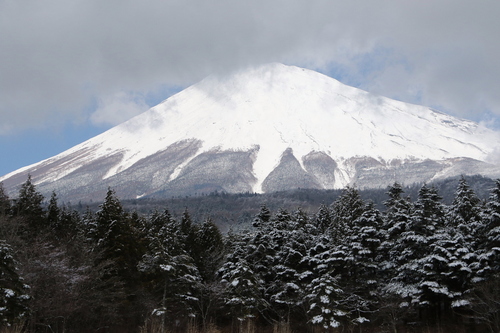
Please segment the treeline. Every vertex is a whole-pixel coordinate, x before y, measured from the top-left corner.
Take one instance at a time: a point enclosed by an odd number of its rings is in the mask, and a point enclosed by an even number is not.
[[[463,177],[459,182],[452,203],[444,206],[436,188],[423,185],[414,201],[410,200],[398,182],[388,187],[383,211],[364,199],[355,188],[347,187],[331,205],[322,205],[316,212],[277,210],[271,211],[263,204],[250,230],[222,234],[210,217],[201,222],[193,221],[187,208],[179,218],[174,218],[167,209],[148,214],[126,211],[111,188],[97,211],[77,212],[65,206],[60,207],[55,192],[47,203],[28,177],[16,199],[10,199],[0,185],[0,318],[4,329],[24,329],[28,332],[365,332],[410,332],[429,331],[452,332],[500,332],[500,179],[495,184],[487,201],[480,200]]]

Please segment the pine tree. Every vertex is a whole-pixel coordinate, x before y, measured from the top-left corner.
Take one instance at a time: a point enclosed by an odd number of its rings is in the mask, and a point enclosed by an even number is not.
[[[37,233],[43,230],[46,226],[44,213],[42,205],[42,202],[44,198],[42,194],[37,191],[36,188],[31,179],[31,175],[28,175],[26,182],[20,187],[18,198],[14,200],[14,203],[12,209],[14,215],[25,219],[30,233]]]
[[[464,177],[462,175],[456,190],[454,199],[450,208],[449,209],[446,217],[447,225],[457,230],[471,242],[475,241],[477,231],[481,226],[481,215],[480,200],[469,186]]]
[[[62,227],[60,224],[60,214],[61,212],[59,206],[58,208],[57,200],[57,196],[55,192],[52,192],[47,209],[47,221],[50,228],[55,231],[58,230],[58,231],[62,229]]]
[[[224,299],[224,305],[232,315],[236,317],[241,323],[247,320],[251,320],[256,317],[261,312],[268,307],[266,302],[263,297],[262,292],[264,288],[263,283],[258,274],[253,271],[248,263],[244,259],[229,255],[225,263],[219,271],[224,289],[223,295]]]
[[[314,238],[313,242],[307,249],[308,253],[302,260],[303,267],[299,276],[299,281],[304,289],[304,297],[308,322],[314,326],[322,327],[326,330],[348,324],[349,319],[349,310],[345,303],[347,295],[340,285],[342,278],[340,273],[345,266],[346,259],[345,252],[336,250],[337,246],[332,245],[327,235],[320,235]]]
[[[308,302],[308,308],[307,313],[309,318],[309,323],[323,327],[327,331],[332,328],[338,328],[343,322],[345,323],[349,317],[348,309],[347,311],[342,301],[347,298],[344,292],[339,285],[339,277],[333,277],[328,273],[314,275],[317,276],[307,285],[305,298]]]
[[[203,280],[209,282],[214,281],[216,273],[223,259],[224,249],[223,237],[220,231],[210,218],[204,221],[198,230],[195,236],[195,241],[193,245],[190,249],[191,254]]]
[[[262,204],[259,213],[254,219],[253,222],[253,226],[257,228],[261,227],[262,225],[267,223],[270,221],[271,217],[271,213],[270,211],[265,204]]]
[[[96,212],[96,228],[94,237],[96,242],[100,242],[103,237],[107,234],[109,230],[111,225],[116,221],[123,221],[126,217],[123,207],[121,203],[116,195],[115,191],[110,188],[108,188],[104,202],[100,205],[100,209]]]
[[[341,196],[332,204],[333,222],[329,231],[334,242],[341,243],[344,236],[352,224],[363,212],[365,205],[358,192],[355,188],[347,186],[342,192]]]
[[[489,279],[489,276],[500,272],[500,179],[497,179],[489,197],[486,208],[483,221],[484,221],[484,226],[480,236],[481,237],[480,244],[478,244],[481,254],[482,264],[483,268],[479,271],[479,275]]]
[[[137,264],[141,255],[138,248],[138,240],[131,227],[129,219],[114,191],[109,188],[104,202],[96,214],[97,230],[97,243],[94,248],[94,261],[95,283],[94,290],[100,294],[100,300],[96,310],[100,315],[119,324],[132,323],[139,318],[131,316],[134,305],[131,301],[135,297],[134,290],[138,277]]]
[[[0,217],[9,215],[10,213],[11,206],[11,202],[9,197],[6,192],[3,185],[3,182],[0,182]]]
[[[181,217],[180,226],[180,237],[182,243],[185,248],[189,250],[196,246],[195,241],[196,243],[197,226],[198,225],[194,224],[187,208],[186,207]]]
[[[0,319],[1,325],[5,325],[9,326],[18,321],[26,318],[29,313],[28,303],[30,299],[27,293],[29,287],[23,283],[23,279],[17,274],[17,264],[12,255],[12,249],[4,240],[0,240]]]
[[[148,248],[138,264],[139,271],[144,274],[144,279],[148,281],[150,290],[159,297],[157,307],[154,311],[155,315],[160,316],[164,325],[170,320],[185,318],[190,315],[194,315],[194,304],[200,301],[195,296],[201,280],[198,270],[193,259],[186,250],[184,246],[184,235],[182,231],[182,224],[178,224],[167,210],[160,214],[156,212],[150,219],[149,228],[147,232]]]
[[[386,193],[390,198],[383,203],[386,207],[384,222],[381,232],[383,233],[384,238],[380,247],[381,261],[381,271],[387,283],[395,274],[394,270],[398,265],[396,258],[400,255],[401,248],[396,245],[403,233],[407,231],[410,225],[410,221],[412,212],[412,204],[408,197],[403,197],[404,191],[402,187],[399,183],[395,182],[392,186],[388,187],[388,191]]]
[[[385,288],[389,295],[394,292],[401,297],[402,304],[411,304],[420,309],[431,306],[435,306],[439,299],[439,295],[448,293],[448,290],[439,277],[441,271],[445,269],[448,260],[437,252],[438,246],[437,241],[442,237],[441,232],[444,225],[443,219],[444,213],[440,198],[436,190],[424,184],[420,189],[418,199],[414,205],[414,210],[406,229],[394,244],[394,253],[398,255],[394,257],[395,276]]]
[[[373,203],[369,202],[363,212],[358,218],[354,220],[348,234],[346,236],[347,242],[343,247],[347,253],[346,270],[347,275],[343,289],[350,294],[349,311],[354,323],[358,324],[370,321],[369,314],[377,309],[378,295],[376,291],[380,281],[379,268],[379,258],[380,260],[379,248],[383,239],[383,235],[381,229],[383,222],[382,214],[374,207]]]
[[[443,256],[448,255],[447,271],[443,274],[446,276],[446,285],[452,298],[445,301],[451,301],[451,307],[455,308],[462,307],[470,303],[471,290],[478,271],[482,269],[478,254],[476,250],[477,238],[483,225],[481,214],[480,200],[469,186],[463,176],[462,176],[457,187],[452,205],[448,208],[446,216],[446,224],[445,229],[441,233],[442,237],[438,240],[437,245],[441,250]]]
[[[324,233],[331,227],[333,219],[331,210],[326,206],[327,205],[322,204],[319,209],[315,217],[314,222],[318,232],[319,233],[323,234]]]
[[[399,183],[396,182],[388,188],[387,194],[390,198],[383,203],[387,208],[385,212],[386,218],[384,228],[387,234],[388,241],[391,242],[399,236],[406,228],[412,212],[412,205],[408,197],[402,197],[404,191]]]

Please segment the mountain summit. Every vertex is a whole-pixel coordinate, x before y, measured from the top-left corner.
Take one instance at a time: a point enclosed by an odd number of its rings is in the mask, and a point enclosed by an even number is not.
[[[470,121],[459,119],[422,106],[400,102],[345,85],[334,79],[310,70],[279,64],[270,64],[244,70],[223,77],[211,76],[171,97],[147,111],[103,133],[56,156],[13,172],[1,178],[8,192],[16,191],[30,173],[42,192],[56,191],[59,196],[72,200],[87,200],[103,192],[111,185],[122,198],[135,198],[160,192],[167,196],[198,194],[215,191],[240,192],[265,192],[301,188],[340,188],[350,184],[362,187],[384,187],[395,181],[414,183],[460,174],[480,174],[496,177],[500,174],[500,167],[487,163],[488,158],[499,146],[500,134]]]

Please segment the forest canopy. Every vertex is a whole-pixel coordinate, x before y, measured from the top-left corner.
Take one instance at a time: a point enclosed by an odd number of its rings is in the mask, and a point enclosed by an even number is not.
[[[112,188],[97,209],[78,211],[65,204],[60,205],[55,192],[48,200],[41,195],[29,176],[15,199],[9,198],[0,184],[0,323],[6,327],[22,327],[28,332],[187,332],[211,332],[292,330],[301,332],[340,331],[356,328],[374,331],[402,331],[402,327],[437,327],[450,331],[458,327],[500,332],[500,180],[496,181],[486,200],[479,198],[464,177],[458,180],[450,203],[444,204],[437,188],[424,183],[412,201],[401,184],[395,183],[386,188],[381,207],[364,198],[355,187],[346,187],[330,202],[321,205],[314,211],[281,207],[270,209],[266,203],[261,204],[249,227],[221,232],[215,217],[193,218],[188,207],[176,217],[166,206],[146,213],[125,208]]]

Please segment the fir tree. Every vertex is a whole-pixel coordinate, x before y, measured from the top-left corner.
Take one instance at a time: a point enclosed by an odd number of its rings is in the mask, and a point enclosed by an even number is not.
[[[251,320],[268,307],[266,302],[263,297],[262,292],[264,288],[263,283],[264,281],[260,279],[259,275],[255,273],[245,259],[239,258],[236,256],[228,256],[226,262],[219,271],[224,289],[223,295],[224,299],[224,306],[228,308],[228,311],[242,323],[246,320]]]
[[[400,184],[396,182],[391,186],[389,187],[386,193],[390,198],[383,203],[387,208],[385,212],[385,216],[381,231],[384,237],[380,247],[381,261],[381,271],[387,283],[393,276],[395,267],[398,265],[396,258],[400,255],[401,247],[396,246],[396,244],[400,239],[401,235],[409,229],[412,210],[412,204],[408,198],[402,196],[404,191]]]
[[[311,281],[311,283],[307,285],[305,298],[308,303],[307,313],[309,318],[309,323],[316,326],[321,326],[325,331],[329,331],[330,329],[339,327],[342,323],[346,323],[349,317],[349,313],[345,308],[343,301],[347,297],[339,285],[339,277],[333,277],[328,273],[314,275],[317,277]]]
[[[209,217],[208,219],[204,221],[198,230],[195,236],[195,241],[193,245],[190,249],[191,254],[203,280],[209,282],[214,281],[216,273],[222,261],[224,248],[223,237],[217,226],[213,222]]]
[[[456,190],[454,199],[451,206],[448,210],[446,217],[447,226],[448,225],[459,232],[471,243],[475,241],[478,231],[481,227],[482,224],[481,219],[481,215],[480,200],[469,186],[464,177],[462,175]]]
[[[365,205],[358,192],[355,188],[347,186],[342,192],[341,196],[332,204],[333,222],[329,231],[334,242],[341,243],[342,240],[347,231],[351,226],[354,220],[355,220],[362,215]]]
[[[28,303],[30,299],[27,293],[29,287],[23,283],[23,279],[17,274],[17,264],[12,255],[12,248],[4,241],[0,239],[0,324],[9,326],[16,322],[26,318],[29,313]]]
[[[398,254],[394,258],[395,276],[385,288],[389,293],[396,292],[402,299],[402,303],[415,305],[420,309],[434,304],[429,304],[431,296],[427,295],[433,293],[438,294],[442,286],[441,281],[436,281],[435,277],[442,270],[441,266],[446,266],[446,259],[439,255],[434,247],[438,233],[443,228],[443,208],[436,190],[424,184],[420,189],[418,199],[414,206],[415,208],[406,229],[394,244],[394,254]]]
[[[488,278],[492,275],[497,274],[500,270],[500,179],[496,179],[495,186],[492,190],[486,206],[486,210],[484,216],[484,225],[480,237],[480,244],[478,244],[482,259],[481,268],[478,273],[481,277]]]
[[[399,183],[396,182],[388,188],[387,194],[390,198],[383,203],[387,208],[385,212],[386,218],[384,228],[387,234],[388,241],[390,242],[397,238],[406,228],[412,212],[412,205],[408,197],[402,197],[404,191]]]
[[[331,227],[333,219],[331,211],[326,205],[322,204],[319,209],[314,219],[314,222],[318,232],[320,233],[324,233]]]
[[[97,227],[97,243],[94,249],[94,263],[95,283],[94,290],[102,294],[99,305],[96,309],[100,316],[104,316],[119,323],[125,324],[138,318],[130,315],[134,305],[131,301],[134,297],[134,285],[137,281],[138,276],[137,265],[141,255],[138,248],[138,240],[130,224],[128,217],[114,191],[109,188],[104,202],[96,215]],[[129,316],[123,315],[129,312]]]
[[[259,214],[254,218],[253,222],[253,226],[257,228],[261,227],[262,225],[267,223],[270,221],[271,217],[271,213],[270,211],[264,203],[260,208]]]
[[[138,264],[138,268],[144,275],[149,284],[149,288],[154,294],[160,296],[154,313],[162,318],[163,325],[168,319],[173,320],[177,316],[186,317],[194,314],[194,304],[200,300],[195,297],[201,281],[198,270],[193,259],[185,249],[183,235],[181,231],[182,224],[178,224],[172,217],[167,209],[162,214],[154,213],[149,224],[150,228],[147,233],[148,245],[146,252]]]
[[[46,227],[44,212],[42,207],[43,195],[36,190],[36,188],[31,179],[31,175],[28,175],[26,182],[20,187],[18,198],[14,200],[12,210],[15,216],[22,217],[26,222],[30,233],[38,233]]]
[[[61,229],[60,220],[60,208],[58,207],[57,200],[57,196],[55,192],[52,192],[47,209],[47,221],[52,230],[59,230]]]
[[[309,246],[307,255],[302,260],[303,268],[299,277],[300,284],[304,286],[304,299],[306,303],[306,310],[308,322],[314,326],[319,326],[328,331],[329,329],[344,325],[349,321],[349,310],[344,302],[348,297],[340,285],[341,277],[340,272],[345,266],[345,259],[344,252],[335,250],[326,235],[318,235],[313,242],[314,245]]]
[[[11,203],[10,199],[5,190],[3,184],[3,182],[0,182],[0,217],[9,215],[10,213]]]
[[[378,295],[376,290],[380,280],[379,271],[379,248],[382,242],[383,238],[381,231],[381,227],[383,223],[382,215],[374,206],[371,202],[366,205],[363,213],[358,218],[354,220],[348,234],[346,235],[347,241],[343,247],[347,253],[346,264],[344,276],[347,273],[343,289],[349,294],[349,308],[350,316],[355,324],[369,322],[369,314],[377,308]]]

